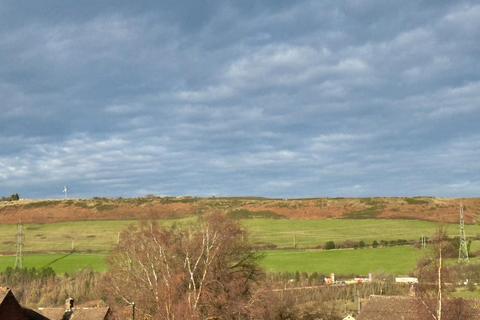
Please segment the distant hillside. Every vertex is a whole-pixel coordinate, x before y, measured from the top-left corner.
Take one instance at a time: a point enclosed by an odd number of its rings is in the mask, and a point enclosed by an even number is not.
[[[203,214],[209,212],[221,212],[236,218],[264,217],[294,219],[320,219],[335,218],[364,219],[369,218],[392,219],[415,219],[442,222],[458,222],[458,207],[462,201],[465,208],[465,215],[466,223],[476,223],[480,213],[480,198],[458,199],[448,199],[421,197],[409,198],[339,198],[293,199],[287,200],[256,198],[197,198],[150,197],[146,198],[116,199],[99,198],[80,200],[53,200],[43,201],[23,200],[12,202],[0,202],[0,223],[17,223],[21,221],[28,223],[48,223],[66,221],[91,220],[142,219],[167,218],[175,218]]]

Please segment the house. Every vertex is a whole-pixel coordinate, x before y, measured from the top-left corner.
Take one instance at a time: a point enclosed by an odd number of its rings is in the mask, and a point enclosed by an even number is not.
[[[395,280],[396,283],[414,284],[417,284],[418,282],[418,278],[414,277],[396,277]]]
[[[372,296],[364,304],[356,320],[418,320],[435,319],[436,309],[435,303],[430,303],[414,296]],[[442,300],[442,320],[467,320],[480,319],[480,302],[475,300],[450,299],[446,300]]]
[[[34,311],[23,307],[19,303],[10,288],[0,287],[0,319],[11,320],[49,320],[49,319]]]
[[[348,315],[341,320],[355,320],[355,319],[352,315]]]
[[[324,280],[325,284],[330,285],[335,284],[335,275],[336,274],[332,273],[331,272],[330,277],[325,277]]]
[[[372,275],[373,274],[369,273],[368,277],[356,277],[352,280],[354,280],[354,283],[359,283],[357,284],[372,282]]]
[[[39,308],[38,311],[47,318],[51,320],[68,320],[72,319],[77,320],[105,320],[110,319],[111,315],[110,308],[108,307],[75,307],[74,303],[74,299],[68,298],[65,304],[65,308],[54,307],[46,308]]]

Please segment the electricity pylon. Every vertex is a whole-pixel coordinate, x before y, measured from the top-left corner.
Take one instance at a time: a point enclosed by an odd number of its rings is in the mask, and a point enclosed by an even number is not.
[[[24,236],[23,225],[24,224],[20,223],[17,225],[17,229],[16,250],[15,269],[23,269],[23,256]]]
[[[469,261],[468,250],[465,232],[464,223],[464,211],[463,204],[461,204],[460,207],[460,221],[459,225],[460,231],[459,237],[460,235],[459,248],[459,254],[458,261],[461,262],[467,262]]]

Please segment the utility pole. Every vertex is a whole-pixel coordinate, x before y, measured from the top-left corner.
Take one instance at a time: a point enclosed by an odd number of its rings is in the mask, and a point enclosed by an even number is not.
[[[24,236],[23,225],[21,222],[17,225],[16,246],[16,247],[15,269],[23,269],[23,256]]]
[[[460,214],[459,229],[460,233],[459,250],[458,262],[460,263],[464,263],[469,262],[468,248],[466,238],[464,224],[464,211],[463,202],[460,206]]]
[[[439,243],[439,256],[438,275],[438,294],[437,313],[437,320],[441,320],[442,316],[442,279],[441,275],[442,269],[442,241],[440,238]]]
[[[357,306],[357,314],[360,314],[361,308],[361,304],[359,291],[357,286],[355,284],[355,288],[356,292],[355,291]]]

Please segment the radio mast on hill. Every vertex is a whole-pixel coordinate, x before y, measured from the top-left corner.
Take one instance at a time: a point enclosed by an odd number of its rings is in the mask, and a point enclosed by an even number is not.
[[[468,250],[464,226],[464,211],[463,202],[460,206],[460,222],[459,224],[460,228],[460,232],[459,237],[460,235],[459,244],[459,256],[458,261],[461,262],[467,262],[469,261]]]
[[[24,237],[23,224],[20,222],[17,226],[17,231],[16,248],[15,269],[23,269],[23,255]]]

